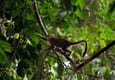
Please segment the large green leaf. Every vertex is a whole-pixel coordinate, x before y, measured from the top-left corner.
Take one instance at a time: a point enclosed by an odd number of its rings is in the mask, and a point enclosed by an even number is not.
[[[6,54],[4,52],[0,47],[0,63],[5,63],[7,60]]]
[[[0,40],[0,49],[2,49],[2,50],[7,52],[11,52],[11,46],[8,42]]]
[[[0,40],[0,63],[3,63],[7,61],[7,58],[5,52],[11,52],[11,47],[9,43],[4,41]]]

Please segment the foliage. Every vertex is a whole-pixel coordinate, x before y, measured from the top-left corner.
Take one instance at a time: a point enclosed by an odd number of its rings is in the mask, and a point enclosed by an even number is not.
[[[114,64],[115,58],[115,52],[114,47],[107,51],[104,54],[97,58],[77,72],[73,75],[73,71],[70,69],[71,67],[69,63],[64,57],[64,56],[59,53],[58,54],[61,61],[57,58],[56,54],[52,51],[46,51],[47,46],[45,41],[41,39],[34,34],[38,33],[43,34],[43,33],[38,24],[36,20],[36,19],[32,5],[32,1],[30,0],[0,0],[0,80],[35,80],[68,80],[72,78],[74,80],[97,80],[101,79],[108,80],[113,80],[115,77],[115,62]],[[115,15],[114,6],[115,2],[112,0],[37,0],[37,4],[40,11],[41,16],[46,27],[50,35],[51,34],[60,37],[67,38],[72,41],[85,40],[88,42],[88,48],[87,57],[91,56],[92,55],[96,52],[97,52],[106,45],[113,40],[115,40]],[[81,59],[80,55],[84,49],[84,45],[80,44],[78,45],[80,46],[73,46],[72,48],[72,52],[71,57],[74,61],[78,60],[82,60]],[[62,63],[62,62],[67,65],[65,67]],[[36,73],[39,73],[37,77],[36,79]]]

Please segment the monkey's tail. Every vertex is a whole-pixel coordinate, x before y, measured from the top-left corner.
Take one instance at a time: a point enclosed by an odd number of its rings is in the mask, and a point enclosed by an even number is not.
[[[85,43],[85,49],[83,53],[82,52],[82,57],[84,57],[87,52],[87,41],[83,40],[79,41],[70,43],[72,44],[70,45],[73,45],[81,43]]]

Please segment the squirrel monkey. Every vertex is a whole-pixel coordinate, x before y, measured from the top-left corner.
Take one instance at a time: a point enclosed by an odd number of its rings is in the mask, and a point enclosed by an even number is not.
[[[71,53],[70,49],[69,51],[68,48],[69,47],[73,45],[81,43],[85,43],[85,49],[82,55],[82,57],[84,57],[87,51],[87,42],[84,40],[79,41],[75,42],[72,42],[65,39],[59,38],[54,37],[49,35],[45,36],[43,36],[40,34],[36,34],[36,35],[45,40],[49,42],[50,44],[49,48],[47,50],[53,49],[54,48],[58,49],[61,53],[66,54],[68,57]],[[68,53],[69,53],[69,54],[68,55]]]

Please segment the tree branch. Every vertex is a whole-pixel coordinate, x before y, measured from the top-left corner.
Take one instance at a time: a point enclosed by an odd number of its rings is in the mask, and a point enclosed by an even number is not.
[[[40,12],[38,11],[37,4],[36,0],[32,0],[33,3],[32,3],[34,11],[35,11],[36,18],[38,22],[38,23],[45,35],[48,35],[48,33],[46,29],[45,25],[44,25],[40,15]]]
[[[89,58],[87,59],[83,62],[77,66],[74,67],[74,70],[75,72],[83,67],[94,59],[101,55],[102,53],[110,48],[114,45],[115,45],[115,40],[112,41],[112,42],[105,47],[103,48],[98,52],[93,55]]]

